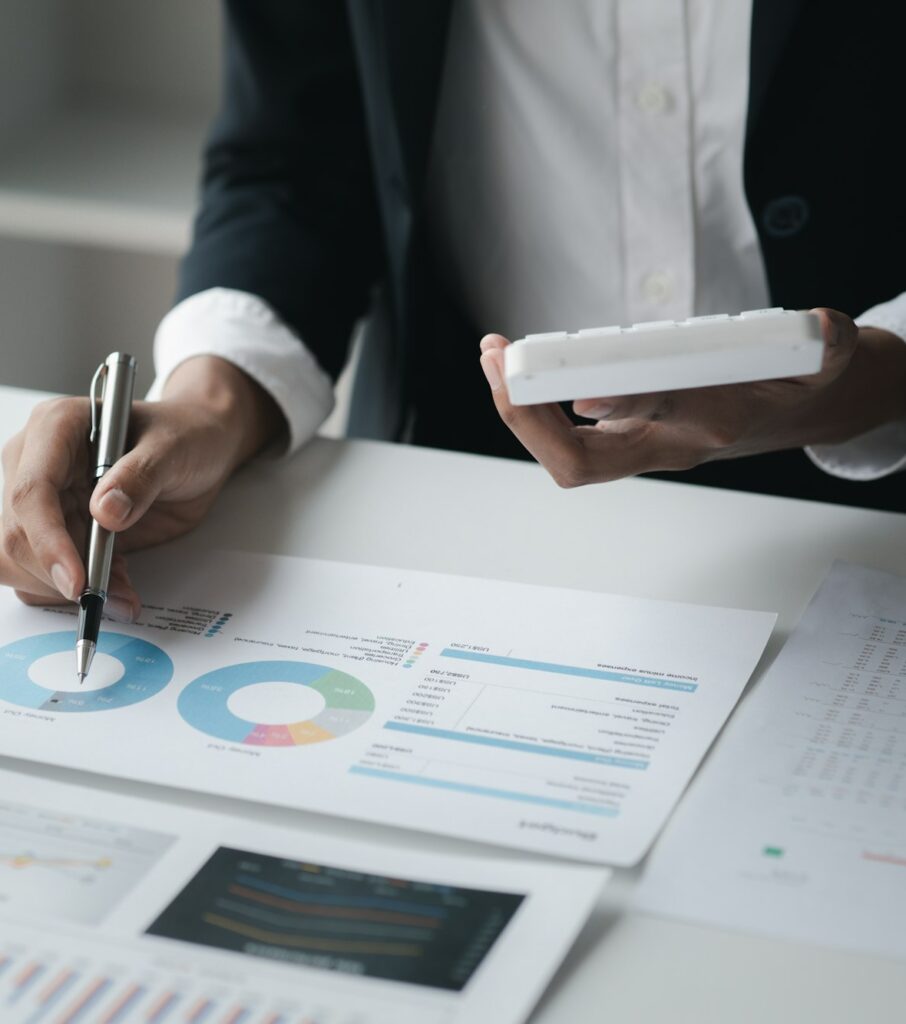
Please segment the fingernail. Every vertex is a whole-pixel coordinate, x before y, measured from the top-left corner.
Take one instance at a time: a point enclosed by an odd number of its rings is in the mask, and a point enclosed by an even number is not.
[[[579,414],[584,417],[598,420],[606,418],[611,415],[615,407],[613,403],[601,403]]]
[[[480,342],[480,350],[483,352],[490,351],[501,347],[499,343],[498,336],[494,335],[485,335]]]
[[[99,509],[113,520],[123,521],[127,518],[133,507],[133,502],[122,490],[114,488],[104,495],[99,504]]]
[[[827,347],[834,347],[841,339],[841,326],[838,322],[836,317],[830,316],[826,310],[819,307],[808,311],[823,317],[830,328],[825,339]]]
[[[104,607],[104,612],[106,616],[118,622],[125,623],[131,623],[134,619],[132,605],[127,601],[116,597],[108,596],[107,600]]]
[[[502,386],[502,380],[495,361],[492,356],[487,358],[481,357],[481,365],[487,380],[492,390],[496,391]]]
[[[69,573],[62,564],[56,563],[51,567],[50,574],[52,581],[62,596],[70,600],[74,600],[74,584],[72,578]]]

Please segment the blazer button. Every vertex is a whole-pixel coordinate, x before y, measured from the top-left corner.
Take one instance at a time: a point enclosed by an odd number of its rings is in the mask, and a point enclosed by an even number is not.
[[[805,199],[800,196],[790,195],[777,198],[767,203],[762,212],[762,223],[767,234],[774,238],[785,238],[793,236],[800,232],[808,220],[810,214],[809,207]]]

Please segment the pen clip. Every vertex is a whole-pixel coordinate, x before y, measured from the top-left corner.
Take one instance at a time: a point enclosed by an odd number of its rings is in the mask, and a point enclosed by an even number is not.
[[[92,378],[89,397],[91,404],[91,426],[89,438],[89,444],[96,445],[98,438],[98,413],[104,396],[98,390],[107,375],[107,364],[103,361],[98,367]]]

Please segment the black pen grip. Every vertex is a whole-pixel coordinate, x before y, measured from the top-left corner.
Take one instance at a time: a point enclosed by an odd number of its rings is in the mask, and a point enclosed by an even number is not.
[[[81,596],[79,603],[80,608],[77,638],[81,640],[88,640],[96,644],[98,639],[104,603],[101,597],[92,593],[86,593]]]

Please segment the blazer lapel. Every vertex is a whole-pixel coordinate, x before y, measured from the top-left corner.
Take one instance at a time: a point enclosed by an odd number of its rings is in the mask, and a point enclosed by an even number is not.
[[[444,61],[451,0],[348,0],[350,22],[363,76],[363,87],[374,147],[378,158],[388,145],[396,151],[397,167],[391,171],[411,204],[420,197],[426,169],[442,68]]]
[[[750,137],[756,125],[778,60],[785,49],[790,32],[802,12],[803,0],[753,0],[750,54],[750,78],[746,133],[746,139]]]

